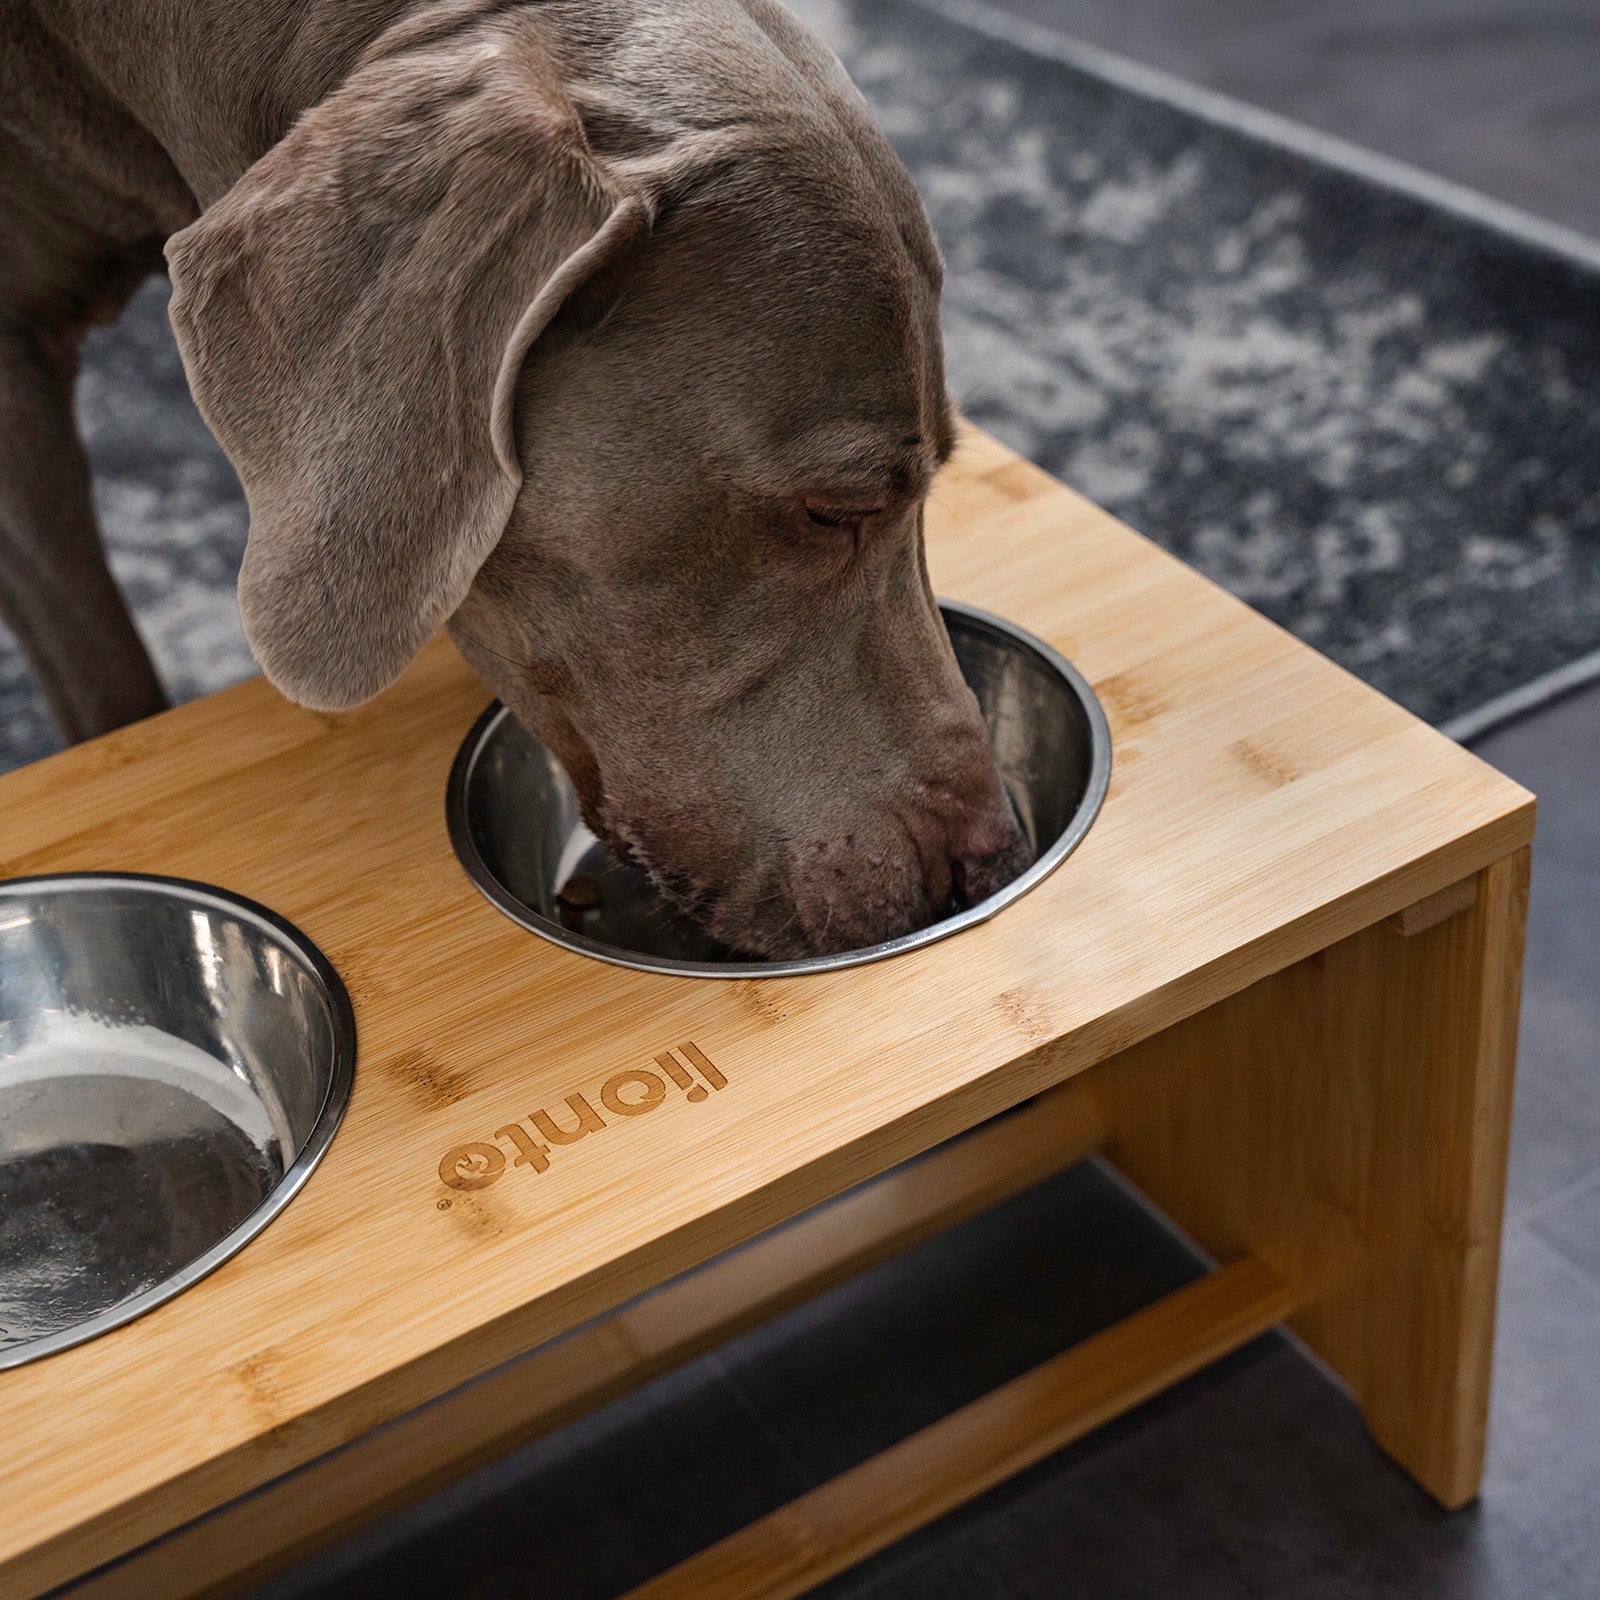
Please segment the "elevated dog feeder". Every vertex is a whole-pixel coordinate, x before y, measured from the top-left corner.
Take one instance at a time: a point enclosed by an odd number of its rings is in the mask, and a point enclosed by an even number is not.
[[[930,567],[939,591],[1013,621],[1074,663],[1106,710],[1116,758],[1099,818],[1058,868],[987,920],[882,960],[823,972],[721,981],[612,964],[533,933],[478,891],[453,849],[443,801],[458,752],[484,708],[484,689],[443,641],[374,706],[340,717],[302,712],[253,682],[0,779],[5,878],[111,871],[205,883],[268,908],[344,979],[360,1045],[348,1110],[321,1163],[277,1217],[185,1291],[96,1337],[0,1372],[0,1600],[195,1597],[234,1589],[1098,1149],[1222,1263],[1218,1269],[645,1585],[649,1597],[792,1596],[1283,1320],[1351,1385],[1376,1439],[1446,1507],[1469,1500],[1481,1476],[1532,808],[1525,792],[990,440],[970,433],[929,508]]]

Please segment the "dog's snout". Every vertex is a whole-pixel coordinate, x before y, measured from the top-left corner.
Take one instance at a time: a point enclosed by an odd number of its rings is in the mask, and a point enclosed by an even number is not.
[[[796,915],[794,926],[809,953],[833,953],[872,945],[918,930],[988,898],[1016,878],[1031,862],[1032,852],[1012,806],[989,767],[985,782],[956,793],[915,784],[911,801],[888,809],[874,824],[863,820],[807,842],[796,854],[790,885]]]

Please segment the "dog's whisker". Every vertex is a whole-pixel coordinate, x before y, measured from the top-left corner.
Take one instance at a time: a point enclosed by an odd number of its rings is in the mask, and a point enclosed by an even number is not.
[[[497,650],[464,628],[457,625],[454,630],[455,634],[475,648],[520,671],[532,673],[535,669],[532,663],[509,656]]]
[[[996,391],[996,386],[993,380],[984,379],[977,382],[957,397],[957,408],[960,413],[965,415],[973,403]]]

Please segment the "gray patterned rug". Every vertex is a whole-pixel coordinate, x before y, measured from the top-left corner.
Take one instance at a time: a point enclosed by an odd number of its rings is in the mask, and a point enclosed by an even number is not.
[[[972,417],[1419,714],[1443,723],[1600,648],[1600,274],[1581,263],[1170,102],[971,27],[910,0],[796,0],[795,7],[839,49],[920,183],[950,263],[946,308],[952,385]],[[164,287],[152,285],[90,349],[80,402],[113,560],[173,693],[186,698],[252,671],[231,596],[246,524],[238,487],[190,404],[164,317]],[[34,758],[56,742],[13,644],[0,638],[0,766]]]

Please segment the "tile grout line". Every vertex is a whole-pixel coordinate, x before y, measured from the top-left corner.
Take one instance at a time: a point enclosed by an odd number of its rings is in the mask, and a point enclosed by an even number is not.
[[[1524,1229],[1519,1225],[1512,1230],[1512,1234],[1521,1233],[1527,1243],[1547,1256],[1563,1273],[1581,1287],[1594,1302],[1597,1313],[1600,1313],[1600,1284],[1593,1280],[1585,1269],[1569,1259],[1564,1252],[1531,1229]]]
[[[1524,1208],[1508,1211],[1508,1222],[1515,1226],[1535,1222],[1585,1190],[1589,1185],[1600,1184],[1600,1163],[1570,1180],[1545,1198]]]
[[[712,1368],[729,1390],[739,1408],[756,1427],[761,1435],[798,1477],[802,1485],[801,1494],[818,1487],[823,1481],[766,1414],[727,1359],[723,1347],[709,1352],[707,1359]]]

